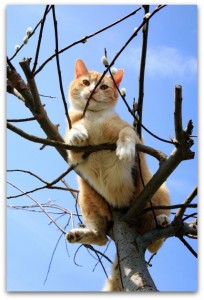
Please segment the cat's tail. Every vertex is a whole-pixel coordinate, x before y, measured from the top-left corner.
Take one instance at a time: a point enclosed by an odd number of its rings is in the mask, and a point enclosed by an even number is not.
[[[116,291],[114,292],[123,291],[123,289],[121,281],[119,266],[117,256],[116,257],[112,266],[111,270],[111,274],[105,283],[104,287],[103,287],[102,291],[111,292]]]

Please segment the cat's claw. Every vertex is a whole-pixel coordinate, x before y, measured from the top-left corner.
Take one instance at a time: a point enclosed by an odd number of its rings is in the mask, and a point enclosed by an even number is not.
[[[127,162],[130,162],[134,160],[135,158],[135,144],[131,143],[124,143],[120,142],[118,143],[117,144],[116,153],[117,157],[121,160],[123,160]]]
[[[79,128],[81,129],[76,128],[72,128],[70,131],[68,139],[68,144],[73,145],[77,145],[81,144],[87,140],[88,138],[88,133],[86,129],[84,128]]]
[[[165,227],[170,224],[170,219],[167,215],[163,214],[161,214],[156,217],[158,225],[162,227]]]

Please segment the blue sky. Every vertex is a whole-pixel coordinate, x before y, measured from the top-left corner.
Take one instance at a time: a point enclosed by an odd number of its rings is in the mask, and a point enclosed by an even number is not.
[[[159,136],[167,139],[174,138],[173,116],[174,102],[174,86],[180,84],[183,88],[183,120],[184,126],[190,118],[194,123],[194,135],[198,131],[197,120],[197,7],[193,5],[170,5],[163,9],[151,19],[149,34],[145,84],[143,122],[146,127]],[[105,276],[99,264],[92,273],[96,262],[85,249],[80,249],[76,257],[76,262],[84,267],[75,266],[73,259],[78,246],[68,245],[69,257],[67,253],[64,238],[62,238],[56,251],[46,284],[43,284],[52,254],[60,233],[54,225],[48,225],[49,219],[42,214],[9,209],[7,215],[7,291],[99,291],[102,287],[105,280]],[[68,85],[73,78],[74,63],[77,58],[83,58],[88,68],[103,72],[104,66],[100,63],[106,46],[110,62],[142,20],[143,11],[82,44],[76,46],[60,55],[60,59],[64,90],[67,94]],[[124,5],[108,6],[78,5],[56,6],[56,14],[58,21],[59,41],[60,49],[79,39],[96,31],[129,13],[140,6]],[[158,289],[162,291],[195,291],[197,287],[197,269],[196,260],[181,243],[178,239],[172,238],[167,240],[165,244],[153,260],[153,265],[149,270]],[[7,169],[23,169],[32,171],[48,181],[53,180],[67,168],[65,163],[54,149],[47,147],[41,152],[38,145],[30,143],[8,131],[7,140]],[[14,51],[14,45],[21,44],[25,34],[26,28],[30,26],[34,28],[43,15],[45,5],[7,5],[7,54],[10,58]],[[53,59],[36,78],[37,83],[40,94],[54,96],[56,99],[42,98],[49,116],[53,123],[60,124],[60,133],[64,135],[66,123],[58,82],[55,59]],[[138,86],[138,77],[141,43],[141,33],[133,40],[116,62],[115,67],[125,69],[125,75],[120,87],[125,87],[127,92],[127,100],[131,106],[134,96],[137,100]],[[169,178],[167,182],[173,204],[182,203],[197,183],[197,139],[192,149],[196,154],[196,159],[189,161],[183,162]],[[64,192],[48,190],[33,194],[32,197],[41,203],[45,203],[50,199],[56,203],[74,211],[74,200],[70,195]],[[54,52],[55,48],[52,18],[50,14],[47,18],[39,60],[39,65]],[[12,96],[7,96],[7,118],[17,118],[30,117],[30,113],[23,104]],[[40,183],[27,175],[17,174],[8,174],[8,180],[16,185],[24,191],[37,187]],[[22,75],[18,62],[24,57],[34,57],[38,35],[38,31],[12,62]],[[159,142],[143,131],[145,144],[161,150],[169,155],[173,146]],[[44,134],[37,124],[31,123],[17,125],[26,131],[44,138]],[[120,99],[116,108],[122,118],[132,123],[132,119]],[[26,197],[7,201],[9,205],[33,204],[32,200]],[[72,187],[76,187],[76,177],[73,172],[66,179]],[[153,173],[159,165],[153,159],[147,158]],[[112,243],[107,251],[107,255],[113,260],[115,250]],[[19,192],[8,186],[7,190],[8,196]],[[66,216],[58,222],[66,225]],[[191,241],[192,246],[196,249],[196,241]],[[104,261],[108,272],[110,264]],[[155,6],[150,6],[151,12]]]

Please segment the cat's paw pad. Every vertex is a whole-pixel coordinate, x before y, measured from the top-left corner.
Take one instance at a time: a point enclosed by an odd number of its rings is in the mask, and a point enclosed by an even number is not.
[[[126,143],[118,142],[117,144],[116,153],[117,157],[121,160],[123,160],[129,162],[133,161],[135,158],[135,144],[131,143],[127,143],[126,141]]]
[[[75,243],[80,241],[83,236],[83,234],[81,230],[79,229],[72,229],[71,231],[66,234],[66,239],[67,239],[69,243]]]
[[[158,225],[162,227],[165,227],[170,224],[170,219],[167,215],[163,214],[159,215],[156,217]]]
[[[73,145],[77,145],[81,144],[87,140],[88,138],[88,133],[86,129],[85,128],[78,130],[80,129],[72,128],[70,131],[68,139],[68,144]]]

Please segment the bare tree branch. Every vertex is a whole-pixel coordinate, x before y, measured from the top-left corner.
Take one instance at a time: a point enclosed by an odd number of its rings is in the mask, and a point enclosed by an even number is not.
[[[89,99],[88,97],[87,102],[83,112],[83,117],[84,117],[89,104],[90,100],[94,93],[96,89],[99,85],[104,77],[112,66],[113,66],[115,62],[121,54],[129,44],[137,35],[137,34],[149,20],[151,18],[160,10],[164,7],[166,6],[164,5],[160,5],[155,8],[155,10],[147,17],[149,18],[144,18],[142,22],[139,26],[130,37],[118,52],[113,59],[109,65],[103,73],[99,80],[90,94]]]
[[[143,236],[139,236],[139,234],[137,238],[138,244],[143,244],[143,247],[146,249],[148,245],[157,240],[174,236],[180,237],[182,236],[186,236],[189,234],[193,234],[191,235],[197,236],[197,230],[191,227],[190,227],[188,223],[183,223],[179,228],[172,223],[173,224],[171,224],[164,228],[156,228],[149,232],[144,234]]]
[[[49,5],[46,5],[45,11],[42,19],[40,23],[41,23],[39,35],[37,47],[35,57],[34,63],[32,71],[32,73],[34,73],[38,63],[38,59],[40,50],[41,43],[43,30],[44,29],[44,25],[48,12],[50,9]]]
[[[167,140],[160,137],[153,133],[143,125],[140,118],[136,115],[134,110],[131,109],[125,97],[121,92],[117,84],[114,79],[114,75],[113,77],[112,73],[110,69],[110,66],[107,66],[108,69],[111,77],[117,90],[119,94],[126,106],[129,112],[132,116],[134,119],[134,123],[136,123],[140,125],[140,127],[141,127],[152,136],[157,139],[163,142],[171,144],[175,144],[173,143],[175,142]],[[107,53],[106,49],[105,50]]]
[[[25,105],[29,108],[36,119],[48,137],[53,140],[62,142],[64,141],[57,129],[55,125],[50,121],[44,108],[41,102],[35,81],[32,75],[30,68],[30,59],[26,59],[22,61],[21,60],[20,64],[26,76],[28,81],[29,87],[25,84],[20,75],[14,70],[11,70],[8,66],[7,70],[9,79],[17,90],[22,94],[25,99]],[[65,161],[67,161],[67,152],[63,149],[59,147],[56,147],[57,151],[61,154]]]
[[[50,216],[40,203],[34,199],[34,198],[29,195],[27,195],[30,199],[36,203],[46,215],[58,228],[59,230],[65,234],[66,234],[66,231],[59,226],[59,224],[57,224],[55,220]],[[9,182],[8,182],[11,186],[23,193],[24,193],[20,188]]]
[[[140,64],[139,83],[139,90],[137,106],[137,112],[139,117],[139,121],[141,121],[137,123],[137,132],[140,138],[141,138],[142,134],[141,133],[142,115],[143,106],[144,88],[144,78],[146,62],[147,43],[148,39],[148,26],[149,28],[148,21],[143,27],[143,31],[142,29],[143,35],[142,50]],[[144,17],[148,12],[149,14],[149,5],[143,5],[144,11]]]
[[[84,43],[89,39],[112,27],[123,21],[128,18],[136,14],[141,8],[140,6],[139,8],[135,10],[131,13],[119,20],[103,28],[96,32],[86,36],[79,40],[64,48],[59,51],[58,51],[58,55],[69,49],[74,46],[80,43]],[[57,53],[55,53],[46,60],[33,74],[34,76],[41,71],[48,62],[54,58],[57,54]]]
[[[71,120],[69,116],[67,104],[65,97],[63,88],[61,72],[59,59],[58,46],[58,37],[57,22],[55,12],[55,7],[56,6],[52,5],[53,18],[55,34],[55,39],[56,51],[55,49],[56,57],[57,69],[58,73],[59,83],[61,94],[64,106],[65,112],[66,117],[68,122],[69,128],[70,130],[72,127]]]
[[[182,219],[186,209],[188,206],[196,196],[197,194],[197,187],[194,188],[194,189],[184,202],[182,207],[177,211],[174,221],[175,223],[179,222],[178,223],[182,222]]]
[[[190,149],[193,143],[190,139],[187,133],[187,129],[183,131],[182,127],[177,126],[177,122],[180,122],[181,116],[181,110],[177,102],[180,102],[180,93],[176,93],[175,101],[175,137],[182,136],[181,140],[179,137],[179,143],[173,150],[171,154],[161,166],[151,179],[146,185],[134,203],[124,217],[127,222],[134,223],[137,217],[148,202],[159,188],[166,180],[169,176],[182,161],[188,159],[194,159],[194,153]],[[182,133],[176,132],[179,127]],[[175,91],[178,90],[176,86]]]
[[[67,191],[69,189],[63,187],[55,186],[54,185],[58,182],[73,170],[77,166],[70,166],[68,169],[57,178],[56,179],[49,183],[44,181],[36,175],[31,172],[27,171],[23,171],[35,177],[44,183],[47,183],[44,186],[36,188],[18,195],[12,196],[8,196],[7,199],[17,198],[34,192],[44,189],[55,189]],[[73,189],[70,188],[69,190],[73,192],[78,192],[77,190]],[[22,170],[17,170],[20,171],[22,172]]]
[[[31,118],[17,119],[7,119],[7,122],[11,122],[12,124],[12,122],[16,123],[21,122],[27,122],[36,120],[36,118],[35,117],[31,117]]]
[[[7,123],[7,128],[16,133],[22,137],[33,142],[65,149],[71,150],[77,152],[85,152],[83,156],[85,160],[91,153],[104,150],[116,150],[116,144],[111,144],[107,143],[91,146],[93,145],[85,146],[77,146],[69,145],[64,142],[60,142],[53,140],[40,138],[32,135],[28,134],[22,130],[16,127],[11,124]],[[137,151],[140,151],[148,154],[154,157],[159,160],[160,164],[161,164],[166,160],[167,156],[162,151],[154,149],[148,146],[146,146],[142,144],[137,144],[136,147]]]
[[[126,100],[118,88],[111,73],[110,73],[119,93],[131,114],[138,125],[137,131],[141,137],[141,128],[143,128],[153,136],[160,140],[174,145],[175,147],[169,157],[160,151],[140,144],[135,146],[137,151],[146,153],[158,159],[160,164],[159,168],[124,217],[118,211],[113,211],[113,216],[114,222],[111,236],[115,239],[121,273],[122,284],[125,291],[158,291],[148,271],[144,257],[145,250],[149,244],[156,240],[173,236],[178,237],[191,252],[194,256],[198,256],[192,248],[183,237],[197,238],[197,219],[189,223],[183,223],[187,218],[194,217],[195,213],[183,218],[186,208],[194,208],[198,205],[190,203],[197,193],[197,188],[192,192],[183,204],[164,206],[155,206],[144,209],[144,207],[161,185],[181,162],[186,159],[192,159],[194,154],[190,149],[193,144],[192,138],[193,123],[189,121],[185,130],[183,129],[182,120],[182,90],[181,86],[175,86],[175,105],[174,118],[175,136],[174,140],[170,141],[161,138],[155,135],[146,128],[142,123],[142,111],[144,91],[144,77],[147,46],[148,26],[149,21],[152,16],[166,5],[159,5],[153,12],[149,14],[149,5],[144,5],[145,14],[143,20],[137,30],[133,33],[115,56],[112,61],[106,68],[95,87],[96,88],[121,54],[129,44],[137,35],[140,30],[143,29],[143,42],[140,69],[138,103],[137,112],[139,116],[139,121],[135,113],[137,111],[131,109]],[[58,37],[57,22],[55,14],[55,7],[47,5],[42,20],[38,23],[33,32],[30,36],[32,36],[39,25],[41,25],[33,69],[30,69],[30,59],[25,59],[19,63],[27,78],[28,85],[23,81],[21,77],[16,71],[11,62],[23,45],[20,48],[8,62],[7,74],[8,73],[7,91],[22,100],[30,110],[34,117],[29,119],[37,120],[44,132],[46,133],[47,139],[44,139],[28,134],[22,130],[8,123],[7,127],[17,134],[31,141],[45,145],[54,146],[67,163],[68,162],[67,149],[77,152],[84,152],[81,157],[86,160],[91,153],[104,150],[115,151],[117,144],[112,144],[90,145],[82,147],[67,145],[59,133],[55,125],[51,123],[41,102],[35,81],[34,76],[40,72],[49,61],[56,57],[58,75],[60,88],[66,116],[68,120],[69,126],[71,129],[71,123],[68,112],[67,105],[63,89],[59,58],[60,54],[79,43],[84,43],[90,38],[102,32],[135,14],[141,7],[130,14],[110,25],[90,35],[83,38],[60,50],[58,48]],[[25,207],[23,206],[8,206],[11,208],[32,210],[32,211],[45,213],[51,219],[50,224],[54,223],[62,233],[53,252],[45,281],[49,273],[53,257],[60,239],[66,231],[55,221],[69,213],[72,228],[74,225],[75,215],[81,221],[77,210],[77,214],[73,214],[72,212],[52,203],[41,204],[27,194],[46,188],[56,188],[69,191],[76,201],[76,206],[78,201],[77,191],[70,188],[63,178],[77,166],[70,166],[65,172],[49,183],[30,171],[20,170],[8,170],[11,172],[24,172],[34,177],[44,183],[44,186],[35,189],[31,191],[24,192],[13,184],[7,182],[16,189],[22,192],[20,195],[12,196],[7,198],[16,198],[25,195],[34,201],[35,205]],[[165,228],[156,228],[142,236],[137,234],[135,228],[135,220],[139,219],[141,215],[152,209],[174,209],[179,208],[173,222]],[[55,54],[51,56],[37,69],[38,60],[42,38],[43,28],[46,17],[51,8],[52,9],[55,34]],[[107,274],[101,260],[103,256],[111,263],[110,259],[103,253],[95,249],[90,245],[84,245],[87,249],[95,252],[98,260],[107,276]],[[83,113],[84,117],[94,90],[93,89]],[[23,122],[28,121],[28,119],[14,119],[9,122]],[[59,181],[63,182],[66,188],[55,186]],[[50,214],[60,215],[57,219],[53,219]]]
[[[182,235],[180,238],[179,236],[180,241],[184,244],[191,253],[197,258],[197,254],[194,250],[189,244],[183,237]]]
[[[42,22],[43,19],[41,19],[37,24],[30,35],[29,35],[28,39],[30,39],[34,34],[37,29]],[[9,60],[9,61],[13,60],[18,53],[23,47],[25,44],[23,43],[20,47],[13,55]],[[48,14],[51,8],[52,7],[50,7],[47,12],[47,14]]]

